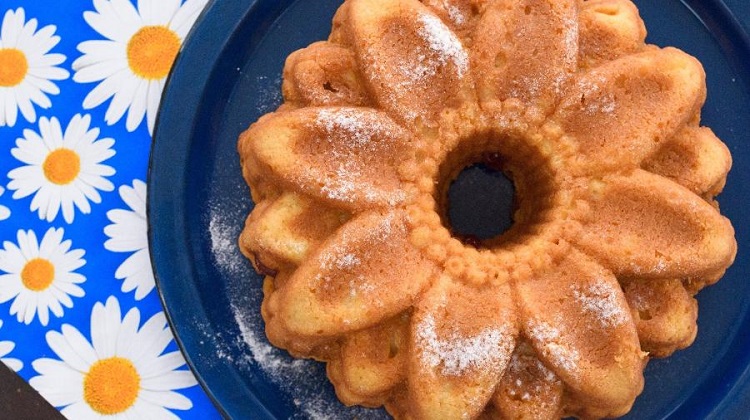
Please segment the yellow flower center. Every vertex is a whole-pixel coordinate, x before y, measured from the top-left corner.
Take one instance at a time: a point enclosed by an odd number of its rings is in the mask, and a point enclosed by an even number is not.
[[[38,292],[47,289],[53,282],[55,275],[55,269],[53,264],[48,260],[40,258],[36,258],[27,262],[21,272],[21,279],[24,286],[29,290]]]
[[[29,68],[27,58],[23,52],[14,48],[0,48],[0,87],[12,87],[21,83],[26,76]]]
[[[45,160],[43,164],[43,171],[46,178],[51,182],[58,185],[65,185],[70,183],[76,179],[80,171],[80,158],[78,154],[72,150],[65,148],[60,148],[50,153]]]
[[[139,30],[130,40],[127,47],[127,56],[130,69],[137,75],[145,79],[160,79],[166,77],[169,72],[180,47],[180,40],[176,33],[170,29],[164,26],[146,26]]]
[[[132,362],[127,359],[118,356],[100,360],[93,364],[84,379],[84,399],[94,411],[104,415],[111,415],[123,412],[130,408],[136,400],[140,389],[140,377]]]

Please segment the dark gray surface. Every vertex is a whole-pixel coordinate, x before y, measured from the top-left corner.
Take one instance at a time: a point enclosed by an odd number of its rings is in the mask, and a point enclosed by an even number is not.
[[[2,363],[0,363],[0,419],[12,419],[27,420],[42,419],[47,420],[64,419],[58,410],[49,405],[42,397],[21,378]]]

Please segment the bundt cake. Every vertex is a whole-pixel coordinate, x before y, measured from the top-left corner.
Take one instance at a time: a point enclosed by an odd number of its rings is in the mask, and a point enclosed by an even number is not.
[[[283,106],[252,124],[240,137],[238,147],[244,175],[256,204],[240,237],[240,248],[265,278],[262,312],[269,341],[294,355],[326,361],[328,375],[344,405],[385,406],[395,418],[538,418],[618,416],[628,412],[643,387],[643,371],[649,356],[664,357],[691,344],[696,334],[697,291],[717,281],[734,259],[736,246],[732,224],[720,214],[715,197],[722,189],[732,161],[728,150],[709,128],[700,127],[700,112],[707,91],[701,63],[680,50],[645,44],[646,29],[630,0],[346,0],[336,13],[329,38],[289,55],[283,73]],[[454,233],[446,214],[447,188],[462,169],[484,161],[500,167],[516,187],[512,227],[496,237],[469,240]]]

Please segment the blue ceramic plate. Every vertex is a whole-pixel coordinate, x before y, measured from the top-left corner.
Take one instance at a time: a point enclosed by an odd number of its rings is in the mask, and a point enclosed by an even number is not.
[[[384,417],[382,410],[346,409],[337,402],[320,363],[294,360],[267,344],[259,314],[261,280],[237,250],[235,241],[253,204],[241,176],[236,147],[237,135],[262,114],[274,110],[280,102],[280,76],[285,57],[293,51],[328,36],[331,18],[341,0],[218,0],[209,7],[185,44],[165,93],[153,147],[149,187],[149,214],[151,250],[162,299],[181,348],[204,388],[222,411],[233,418]],[[723,212],[734,221],[740,246],[736,262],[721,282],[700,293],[699,335],[694,345],[666,360],[653,360],[646,369],[646,387],[628,417],[633,419],[746,418],[750,412],[750,287],[748,267],[750,180],[750,42],[735,17],[720,0],[637,0],[647,26],[651,43],[676,46],[701,59],[707,71],[709,95],[702,118],[729,146],[735,161],[726,190],[720,198]],[[750,9],[744,0],[735,0],[734,13],[750,20]]]

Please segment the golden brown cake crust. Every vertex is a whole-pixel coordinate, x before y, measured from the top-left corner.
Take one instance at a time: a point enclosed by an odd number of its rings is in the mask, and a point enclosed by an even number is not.
[[[256,205],[239,240],[242,251],[265,277],[262,312],[269,341],[296,356],[323,360],[340,401],[348,405],[383,406],[397,419],[610,417],[626,414],[643,387],[643,370],[649,357],[664,357],[693,343],[698,306],[693,294],[718,280],[735,258],[736,246],[732,224],[720,214],[715,198],[723,188],[732,161],[728,150],[709,128],[700,127],[700,110],[707,94],[701,63],[681,50],[645,45],[646,28],[630,0],[345,0],[334,17],[330,37],[289,55],[284,69],[283,106],[255,122],[238,140],[243,172]],[[491,162],[512,178],[517,196],[512,228],[496,237],[474,242],[453,234],[445,213],[447,188],[461,169],[478,162]]]

